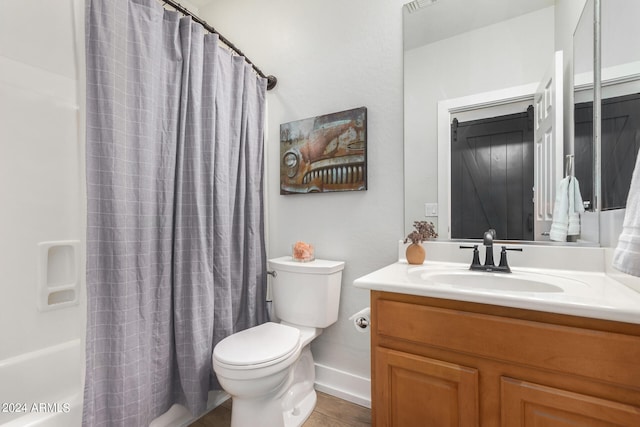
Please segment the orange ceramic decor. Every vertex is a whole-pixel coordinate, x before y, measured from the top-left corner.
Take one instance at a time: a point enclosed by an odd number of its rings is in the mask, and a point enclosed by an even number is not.
[[[406,250],[406,256],[408,264],[421,264],[424,262],[426,254],[423,245],[411,243]]]

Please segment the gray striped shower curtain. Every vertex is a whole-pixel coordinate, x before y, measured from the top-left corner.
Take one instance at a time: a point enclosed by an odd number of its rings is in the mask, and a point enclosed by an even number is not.
[[[87,292],[88,313],[83,424],[87,426],[145,426],[175,403],[185,404],[195,416],[205,411],[208,390],[218,387],[211,365],[212,347],[226,335],[267,321],[263,197],[263,138],[266,80],[257,76],[243,58],[231,54],[198,24],[177,13],[165,10],[157,0],[87,0],[86,17],[87,97]]]

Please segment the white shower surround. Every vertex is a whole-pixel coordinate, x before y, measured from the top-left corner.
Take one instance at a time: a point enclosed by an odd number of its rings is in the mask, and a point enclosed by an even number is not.
[[[0,346],[0,402],[13,405],[0,414],[0,426],[80,426],[82,412],[82,381],[84,361],[84,323],[86,307],[84,300],[84,152],[82,132],[82,94],[79,90],[83,76],[77,54],[83,47],[77,42],[83,38],[83,4],[81,0],[42,2],[35,0],[4,2],[0,24],[0,183],[3,206],[0,212],[0,266],[3,294],[0,304],[0,334],[5,345]],[[70,291],[65,302],[56,306],[50,292],[61,287]]]

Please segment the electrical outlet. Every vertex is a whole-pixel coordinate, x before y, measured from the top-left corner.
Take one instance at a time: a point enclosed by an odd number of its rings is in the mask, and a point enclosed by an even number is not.
[[[438,215],[438,204],[436,203],[425,203],[425,217],[437,217]]]

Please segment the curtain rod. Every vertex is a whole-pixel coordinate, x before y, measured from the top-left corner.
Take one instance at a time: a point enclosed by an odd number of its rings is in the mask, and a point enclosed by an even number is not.
[[[161,0],[165,3],[184,15],[189,16],[196,22],[202,25],[206,30],[219,36],[219,39],[240,56],[243,56],[246,62],[250,64],[258,75],[267,79],[267,90],[273,89],[277,83],[277,78],[272,75],[267,76],[251,61],[248,58],[243,52],[206,22],[175,1],[173,0]]]

